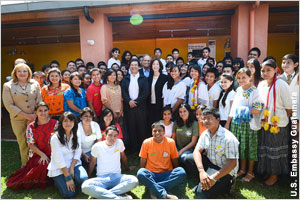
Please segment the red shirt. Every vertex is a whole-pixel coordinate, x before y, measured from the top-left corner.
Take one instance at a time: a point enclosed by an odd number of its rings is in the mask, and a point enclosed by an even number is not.
[[[118,138],[120,139],[124,139],[123,138],[122,130],[119,124],[117,123],[115,123],[115,126],[118,128],[119,132]],[[102,141],[106,139],[105,136],[106,128],[107,128],[106,126],[105,130],[101,130],[102,137]]]
[[[95,85],[93,82],[87,89],[86,94],[87,97],[87,101],[92,101],[92,104],[94,108],[97,117],[99,117],[101,115],[103,104],[102,105],[100,90],[102,86],[102,84],[98,85]]]

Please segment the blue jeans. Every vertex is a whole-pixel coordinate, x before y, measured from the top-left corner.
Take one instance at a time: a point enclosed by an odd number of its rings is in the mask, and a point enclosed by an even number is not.
[[[66,184],[65,178],[63,174],[60,175],[52,178],[54,181],[57,188],[58,188],[60,195],[64,198],[71,198],[75,196],[76,192],[69,191]],[[78,190],[83,182],[88,179],[88,177],[87,173],[84,168],[80,165],[79,165],[74,168],[74,180],[76,187],[76,191]]]
[[[87,171],[88,169],[89,163],[86,162],[83,156],[81,156],[82,167],[83,166]],[[84,154],[87,154],[90,158],[91,156],[91,151],[88,152]]]
[[[138,180],[135,176],[116,173],[111,173],[113,174],[109,174],[101,175],[95,178],[92,178],[86,181],[82,184],[82,192],[86,194],[95,198],[102,199],[119,199],[118,195],[124,194],[134,188],[138,185]]]
[[[193,156],[193,150],[195,149],[190,149],[182,153],[179,157],[179,162],[181,166],[185,167],[185,169],[187,169],[191,168],[195,166],[195,164]]]
[[[150,189],[149,190],[159,199],[164,198],[165,198],[167,194],[167,190],[168,191],[180,183],[186,178],[186,174],[184,168],[180,167],[175,168],[175,169],[161,173],[158,173],[152,172],[144,168],[139,169],[138,173],[137,171],[137,176],[140,182]]]

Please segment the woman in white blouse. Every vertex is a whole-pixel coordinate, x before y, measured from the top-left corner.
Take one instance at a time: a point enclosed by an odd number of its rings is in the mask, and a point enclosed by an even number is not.
[[[75,196],[76,192],[84,181],[88,179],[87,171],[81,166],[81,162],[80,158],[82,150],[81,149],[81,144],[80,137],[77,136],[77,128],[78,130],[77,120],[76,116],[70,112],[65,112],[60,118],[58,128],[54,135],[50,138],[51,154],[51,160],[48,166],[48,176],[53,179],[60,193],[63,198],[71,198]]]
[[[102,140],[101,137],[102,139],[101,131],[99,125],[94,121],[93,120],[94,113],[89,107],[85,107],[80,115],[81,122],[78,125],[78,129],[77,133],[78,137],[80,137],[82,153],[81,156],[82,166],[86,169],[87,169],[90,159],[92,146],[97,142]]]
[[[209,99],[208,90],[206,85],[201,79],[201,71],[198,65],[191,65],[190,74],[191,78],[192,76],[192,81],[190,82],[189,89],[189,94],[188,103],[194,111],[198,104],[200,104],[208,106]]]
[[[186,91],[187,88],[185,83],[184,82],[180,80],[180,71],[179,66],[175,65],[170,68],[170,74],[168,80],[165,84],[163,88],[164,107],[165,106],[170,106],[173,114],[172,117],[173,122],[178,116],[178,108],[180,104],[184,102]]]
[[[171,121],[172,117],[172,109],[169,107],[167,106],[163,108],[162,113],[163,120],[160,121],[164,124],[165,128],[165,135],[163,136],[171,138],[172,136],[172,130],[174,122]]]
[[[149,99],[150,99],[150,103],[149,110],[152,112],[149,112],[150,118],[149,116],[150,125],[151,127],[151,124],[162,119],[162,115],[161,115],[163,107],[162,88],[163,90],[164,85],[167,81],[168,80],[168,76],[162,73],[163,69],[163,65],[161,61],[159,59],[155,58],[156,59],[152,60],[150,65],[151,67],[150,71],[150,75],[148,79],[149,85],[150,94]]]

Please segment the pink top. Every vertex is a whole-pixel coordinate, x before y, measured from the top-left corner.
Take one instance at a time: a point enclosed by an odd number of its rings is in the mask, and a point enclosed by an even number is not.
[[[120,85],[111,86],[107,84],[106,84],[102,86],[101,91],[101,99],[104,107],[112,110],[114,113],[119,112],[122,116],[123,110],[123,106],[122,102],[123,102],[122,96],[121,89]],[[107,107],[105,105],[106,102],[107,106]]]

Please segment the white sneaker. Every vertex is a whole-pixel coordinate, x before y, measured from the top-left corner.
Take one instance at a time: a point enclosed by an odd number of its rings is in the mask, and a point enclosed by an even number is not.
[[[175,195],[169,194],[167,194],[165,198],[166,199],[177,199],[179,198]]]

